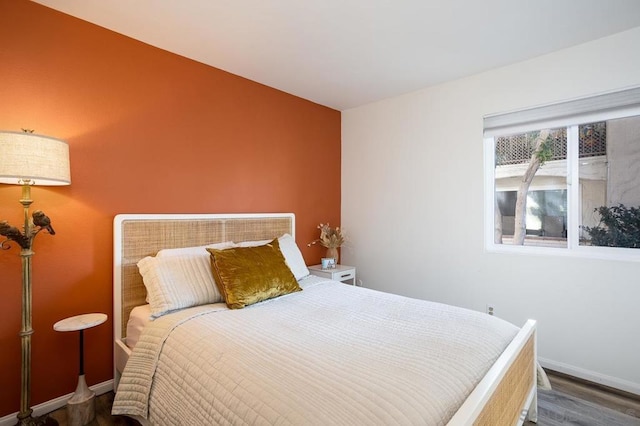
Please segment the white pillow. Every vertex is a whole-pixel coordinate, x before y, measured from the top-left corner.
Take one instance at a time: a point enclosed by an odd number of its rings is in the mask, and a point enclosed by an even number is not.
[[[201,246],[187,247],[181,248],[163,249],[159,251],[156,255],[158,257],[179,256],[190,255],[194,255],[201,254],[209,258],[209,254],[206,250],[206,248],[222,249],[231,248],[235,246],[231,240],[226,242],[218,243]]]
[[[303,257],[293,237],[287,233],[278,238],[280,249],[285,259],[286,263],[291,270],[297,281],[309,275],[310,273],[306,265]],[[237,247],[251,247],[263,245],[268,243],[273,240],[262,240],[258,241],[247,241],[234,244]]]
[[[151,309],[151,317],[156,318],[174,310],[205,304],[221,302],[222,298],[213,278],[209,256],[198,255],[193,255],[158,257],[146,257],[140,260],[137,264],[145,286],[147,290],[148,299]]]
[[[196,246],[180,248],[162,249],[157,252],[156,257],[183,256],[201,256],[209,262],[210,256],[206,249],[206,248],[225,249],[235,247],[234,243],[231,241],[226,241],[228,242],[217,243],[200,246]],[[148,304],[149,302],[149,294],[148,291],[145,299]]]
[[[309,275],[310,273],[306,265],[303,257],[293,237],[289,234],[285,234],[278,238],[280,249],[285,258],[285,262],[289,267],[297,280],[299,280]]]

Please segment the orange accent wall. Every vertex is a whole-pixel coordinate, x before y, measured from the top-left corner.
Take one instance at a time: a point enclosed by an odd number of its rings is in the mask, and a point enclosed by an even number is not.
[[[318,262],[323,249],[304,244],[318,236],[317,223],[340,224],[340,112],[153,47],[26,0],[0,1],[0,130],[34,129],[38,133],[66,140],[70,145],[72,184],[67,187],[34,187],[32,209],[42,209],[50,216],[57,235],[39,234],[34,243],[33,278],[32,406],[75,391],[77,380],[78,356],[78,333],[56,333],[51,326],[62,318],[83,313],[102,312],[109,314],[109,322],[85,332],[85,370],[89,386],[112,378],[112,220],[117,213],[190,213],[295,212],[297,239],[307,262]],[[17,247],[0,253],[0,417],[18,411],[20,394],[21,267]],[[21,225],[20,186],[0,185],[0,219]]]

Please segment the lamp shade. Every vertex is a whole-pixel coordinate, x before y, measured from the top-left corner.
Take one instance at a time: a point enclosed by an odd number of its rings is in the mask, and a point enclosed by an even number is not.
[[[70,173],[69,147],[66,142],[46,136],[23,132],[12,132],[0,131],[0,183],[11,184],[21,184],[23,180],[30,180],[33,185],[67,185],[71,184]]]

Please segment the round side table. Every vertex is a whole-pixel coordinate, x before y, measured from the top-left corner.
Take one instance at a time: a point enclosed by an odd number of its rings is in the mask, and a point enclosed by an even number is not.
[[[85,378],[84,367],[84,330],[104,323],[107,319],[107,315],[102,313],[91,313],[70,317],[59,321],[54,324],[53,330],[61,332],[79,331],[79,377],[77,387],[73,395],[68,401],[67,406],[68,424],[71,426],[83,426],[91,422],[95,417],[95,393],[88,388]]]

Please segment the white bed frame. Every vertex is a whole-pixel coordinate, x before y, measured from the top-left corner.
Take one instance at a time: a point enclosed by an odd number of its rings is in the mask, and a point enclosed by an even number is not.
[[[449,422],[448,426],[469,425],[506,426],[521,425],[525,419],[537,422],[537,403],[536,368],[537,362],[536,339],[536,322],[529,319]],[[214,221],[217,225],[221,224],[222,232],[218,232],[209,240],[206,235],[181,236],[177,242],[172,235],[160,235],[149,246],[149,251],[146,255],[154,255],[159,248],[173,248],[200,245],[226,241],[225,223],[246,223],[246,232],[235,229],[232,240],[238,241],[274,238],[280,235],[268,235],[274,230],[260,230],[261,221],[285,220],[287,224],[286,232],[295,237],[295,216],[291,213],[279,213],[277,214],[129,214],[115,216],[114,223],[114,390],[116,390],[122,372],[132,351],[127,345],[125,333],[129,313],[123,308],[128,303],[127,296],[128,279],[123,272],[126,266],[135,265],[140,258],[126,258],[123,254],[123,245],[132,237],[129,230],[152,223],[172,223],[185,221],[186,223]],[[145,233],[145,238],[152,237]]]

